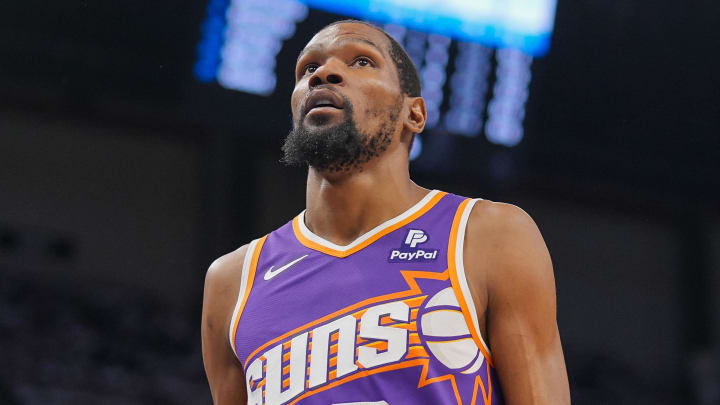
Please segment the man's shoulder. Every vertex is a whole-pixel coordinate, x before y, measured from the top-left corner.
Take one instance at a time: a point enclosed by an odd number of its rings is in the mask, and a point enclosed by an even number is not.
[[[469,215],[468,224],[468,232],[477,232],[488,235],[492,235],[493,239],[504,238],[515,233],[520,232],[536,231],[537,227],[530,215],[518,206],[507,203],[488,200],[480,199],[474,205],[472,210]]]
[[[228,285],[234,280],[239,281],[242,271],[243,263],[250,244],[249,242],[234,250],[219,257],[212,262],[207,271],[206,276],[206,284],[213,284]]]
[[[520,252],[535,252],[546,249],[544,241],[536,224],[529,214],[516,205],[488,200],[478,200],[473,207],[468,219],[465,241],[466,248],[471,246],[477,258],[488,263],[499,264],[506,261]]]
[[[536,263],[550,264],[550,259],[545,242],[536,224],[530,215],[516,205],[486,200],[479,200],[474,206],[469,218],[466,233],[466,251],[470,246],[469,254],[474,263],[485,263],[484,273],[488,274],[516,276],[525,271],[535,271]]]

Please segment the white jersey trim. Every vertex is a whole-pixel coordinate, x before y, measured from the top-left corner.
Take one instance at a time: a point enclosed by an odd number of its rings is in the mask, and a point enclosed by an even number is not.
[[[235,326],[239,313],[245,293],[247,289],[248,281],[252,259],[256,249],[259,238],[251,242],[246,250],[242,268],[240,287],[238,292],[238,296],[229,327],[229,340],[235,356],[239,361],[243,362],[238,356],[235,344],[235,337],[236,331]]]
[[[464,240],[469,216],[476,202],[482,199],[472,199],[467,204],[462,214],[457,233],[457,240],[455,246],[455,264],[458,282],[464,299],[471,317],[475,331],[487,353],[491,356],[491,352],[487,344],[480,331],[478,317],[476,309],[468,284],[464,267]]]
[[[300,231],[304,237],[325,247],[342,252],[345,252],[359,245],[384,229],[400,222],[411,216],[424,207],[441,191],[432,189],[427,195],[414,205],[404,212],[393,218],[381,224],[357,238],[349,244],[342,246],[331,242],[315,234],[306,227],[305,220],[305,209],[299,214],[298,225]]]

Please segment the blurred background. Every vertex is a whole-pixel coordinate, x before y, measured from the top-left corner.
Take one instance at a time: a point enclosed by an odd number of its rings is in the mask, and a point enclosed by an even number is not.
[[[282,166],[280,146],[291,125],[289,103],[296,55],[316,31],[331,21],[351,17],[373,21],[403,43],[420,71],[429,112],[428,129],[416,140],[411,167],[413,180],[426,187],[516,204],[535,218],[549,246],[556,274],[559,319],[574,404],[720,404],[720,299],[720,28],[720,4],[715,0],[657,1],[521,0],[385,1],[210,0],[179,2],[166,0],[121,2],[27,0],[3,3],[0,14],[0,376],[0,404],[211,404],[200,353],[200,314],[204,273],[213,259],[285,223],[304,208],[305,170]]]

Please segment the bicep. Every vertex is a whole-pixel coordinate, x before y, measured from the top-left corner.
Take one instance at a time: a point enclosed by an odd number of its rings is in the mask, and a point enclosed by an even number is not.
[[[232,351],[229,339],[229,325],[237,294],[238,287],[232,285],[232,273],[216,267],[223,265],[216,262],[207,273],[203,301],[202,321],[201,329],[203,361],[213,400],[215,405],[231,405],[243,404],[247,402],[244,373],[241,365]]]
[[[496,232],[497,239],[492,252],[487,278],[488,307],[487,311],[488,335],[495,366],[508,404],[554,404],[569,403],[569,392],[566,371],[556,319],[556,300],[554,276],[549,253],[537,227],[530,217],[517,207],[504,206],[505,214]]]

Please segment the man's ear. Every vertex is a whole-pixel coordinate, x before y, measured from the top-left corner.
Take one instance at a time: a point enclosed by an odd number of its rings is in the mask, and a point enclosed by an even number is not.
[[[410,133],[415,134],[421,133],[425,127],[427,116],[426,106],[423,97],[407,97],[406,102],[408,106],[408,113],[405,117],[403,125]]]

